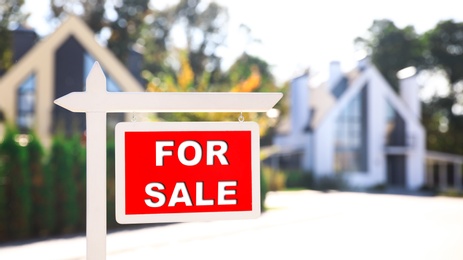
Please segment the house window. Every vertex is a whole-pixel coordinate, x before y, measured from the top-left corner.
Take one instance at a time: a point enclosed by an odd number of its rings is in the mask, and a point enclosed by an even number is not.
[[[21,84],[18,90],[17,115],[17,124],[19,128],[22,132],[26,132],[32,128],[34,118],[35,108],[35,94],[36,78],[34,74],[32,74]]]
[[[367,87],[365,86],[357,96],[342,110],[337,119],[335,130],[335,171],[339,173],[342,172],[367,172],[367,160],[366,141],[367,133],[366,129],[367,113],[366,105]]]

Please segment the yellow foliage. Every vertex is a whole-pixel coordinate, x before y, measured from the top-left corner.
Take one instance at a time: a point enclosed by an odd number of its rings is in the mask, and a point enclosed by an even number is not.
[[[177,77],[179,87],[180,91],[186,91],[191,84],[193,83],[194,77],[194,73],[189,63],[188,59],[186,55],[182,55],[180,72]]]
[[[149,82],[146,89],[147,92],[154,92],[158,91],[158,86],[155,86],[157,85],[153,82]]]
[[[231,92],[251,92],[256,89],[260,86],[261,78],[261,76],[259,70],[257,66],[253,66],[251,69],[251,73],[249,77],[235,86],[231,89]]]

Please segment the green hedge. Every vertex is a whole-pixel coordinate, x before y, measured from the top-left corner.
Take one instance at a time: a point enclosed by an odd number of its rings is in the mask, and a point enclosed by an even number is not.
[[[45,151],[38,138],[33,134],[28,136],[30,141],[22,146],[16,139],[20,134],[15,128],[7,127],[3,142],[0,142],[0,242],[14,241],[22,239],[39,238],[81,232],[85,232],[86,208],[86,156],[85,143],[80,136],[68,137],[61,135],[55,136],[49,149]],[[107,143],[107,227],[110,229],[121,226],[115,220],[115,151],[114,137],[109,136]],[[270,170],[263,168],[261,174],[261,204],[263,211],[266,192],[274,187],[273,182],[282,178],[269,178]]]
[[[68,138],[62,135],[54,137],[50,149],[46,152],[37,137],[33,134],[28,136],[29,142],[25,143],[18,142],[19,131],[12,127],[7,127],[3,140],[0,144],[0,242],[67,234],[85,231],[86,209],[86,158],[85,145],[80,136]],[[108,195],[108,205],[114,212],[114,166],[108,166]],[[108,165],[114,165],[114,144],[108,141]],[[114,215],[108,212],[108,228],[117,226]]]
[[[29,173],[29,162],[28,149],[18,144],[15,140],[18,132],[8,126],[3,142],[0,145],[0,224],[0,240],[21,239],[30,237],[32,234],[33,205],[32,196],[32,177]]]

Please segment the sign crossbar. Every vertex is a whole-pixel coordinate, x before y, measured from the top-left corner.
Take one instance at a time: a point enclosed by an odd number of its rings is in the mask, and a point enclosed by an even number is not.
[[[55,100],[54,103],[73,112],[108,112],[112,113],[119,112],[265,112],[272,108],[282,97],[282,93],[247,93],[225,92],[208,92],[204,93],[188,92],[106,92],[106,79],[100,66],[96,61],[87,79],[86,92],[73,92],[66,95]]]

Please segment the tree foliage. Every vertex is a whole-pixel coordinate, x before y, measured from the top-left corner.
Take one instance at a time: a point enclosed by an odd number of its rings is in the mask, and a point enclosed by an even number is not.
[[[3,142],[0,145],[0,221],[0,240],[23,239],[29,237],[32,231],[32,220],[31,216],[33,206],[32,202],[31,177],[28,170],[28,156],[26,148],[15,141],[18,135],[17,129],[8,126]]]
[[[213,82],[219,78],[221,58],[217,53],[218,49],[223,46],[227,36],[228,18],[228,13],[226,9],[214,2],[209,2],[197,0],[181,0],[179,3],[163,10],[152,10],[152,14],[146,18],[146,25],[141,33],[141,42],[143,42],[145,47],[145,55],[146,69],[155,74],[167,72],[172,72],[172,67],[179,67],[179,60],[175,58],[175,54],[178,43],[178,37],[184,38],[184,45],[180,48],[185,50],[191,69],[196,76],[193,81],[196,85],[202,80],[199,76],[206,72],[210,73],[209,81]]]
[[[151,12],[148,6],[149,0],[127,0],[125,1],[119,1],[115,7],[115,10],[117,14],[117,18],[109,23],[108,27],[111,29],[111,35],[108,41],[108,47],[121,61],[126,61],[129,52],[140,37],[140,32],[144,24],[145,17]]]
[[[195,75],[191,69],[191,64],[184,53],[183,56],[180,69],[174,74],[162,74],[157,76],[145,71],[144,74],[148,82],[147,91],[156,92],[189,92],[193,91],[206,92],[265,92],[278,91],[279,89],[276,85],[270,70],[270,66],[264,61],[256,57],[244,54],[232,65],[230,69],[221,74],[221,80],[212,84],[210,81],[211,72],[205,71],[200,75]],[[156,120],[175,121],[237,121],[240,113],[159,113]],[[267,134],[269,129],[276,124],[264,114],[260,113],[244,113],[245,120],[256,121],[260,126],[262,136]],[[199,83],[194,84],[193,78],[199,79]]]
[[[374,63],[383,74],[390,84],[397,90],[398,86],[398,83],[396,75],[398,71],[408,66],[423,67],[424,65],[424,46],[422,41],[412,26],[408,26],[402,29],[398,28],[391,20],[375,20],[369,30],[369,36],[365,38],[358,37],[355,41],[358,46],[367,50],[371,57],[372,62]]]
[[[450,95],[445,97],[435,97],[429,102],[425,103],[423,110],[423,123],[426,128],[427,140],[427,148],[431,150],[435,150],[463,155],[463,137],[461,134],[461,129],[463,129],[463,116],[460,114],[456,114],[452,112],[452,108],[455,104],[456,100],[454,95]]]
[[[23,22],[27,17],[27,15],[21,12],[21,8],[24,3],[24,0],[1,0],[0,3],[0,61],[0,75],[8,69],[13,63],[13,54],[11,48],[12,41],[12,37],[10,27],[16,24]]]
[[[68,233],[75,231],[78,226],[79,216],[79,206],[78,208],[76,181],[73,171],[73,164],[74,160],[71,145],[62,135],[59,135],[54,138],[51,148],[50,158],[48,164],[50,174],[53,178],[54,187],[55,205],[56,225],[60,230],[57,232]]]
[[[447,76],[449,83],[449,95],[442,97],[434,97],[430,102],[426,103],[422,113],[427,130],[427,145],[432,149],[460,154],[463,154],[463,139],[461,135],[461,129],[463,129],[463,109],[458,109],[463,107],[463,23],[457,23],[452,20],[448,20],[437,23],[436,27],[430,30],[423,35],[429,55],[428,61],[431,67],[444,70]]]
[[[451,20],[441,22],[433,29],[424,34],[424,35],[431,58],[429,63],[444,70],[448,76],[450,83],[454,84],[463,79],[463,22],[457,23]]]
[[[82,0],[50,0],[51,7],[54,17],[61,19],[65,17],[68,14],[80,15],[80,16],[95,33],[98,33],[105,25],[105,4],[106,0],[94,0],[90,1]]]
[[[402,29],[396,27],[392,21],[382,20],[373,23],[369,30],[369,38],[357,38],[356,43],[370,52],[372,61],[393,86],[397,86],[396,72],[406,66],[414,66],[419,69],[436,70],[444,70],[450,86],[443,85],[438,87],[450,89],[449,94],[443,97],[437,96],[424,103],[422,119],[427,132],[427,149],[463,154],[463,139],[460,132],[463,126],[463,23],[457,23],[452,20],[440,22],[432,29],[421,35],[417,34],[410,25]]]

